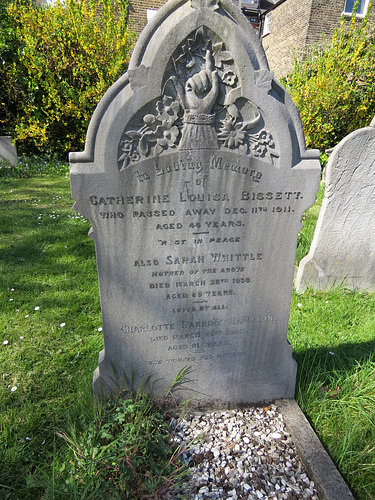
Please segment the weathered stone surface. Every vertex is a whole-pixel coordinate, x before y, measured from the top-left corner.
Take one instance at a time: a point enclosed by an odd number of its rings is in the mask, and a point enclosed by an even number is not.
[[[18,163],[18,159],[16,146],[12,143],[12,138],[9,136],[0,136],[0,161],[5,160],[9,162],[13,165],[15,165]]]
[[[301,261],[296,278],[296,290],[303,290],[308,287],[321,290],[342,285],[354,289],[371,291],[375,290],[375,171],[375,120],[372,120],[371,126],[355,131],[342,140],[334,149],[330,156],[326,169],[326,181],[325,194],[309,254]]]
[[[230,1],[202,0],[171,0],[158,12],[143,32],[134,50],[128,72],[113,85],[102,99],[90,123],[84,152],[71,154],[71,185],[76,210],[91,220],[97,256],[105,349],[101,352],[93,383],[95,393],[115,391],[127,381],[136,388],[144,377],[151,375],[153,391],[161,394],[167,390],[180,370],[187,366],[188,374],[180,388],[182,398],[192,397],[202,404],[225,406],[294,396],[296,366],[287,337],[287,331],[297,237],[303,212],[313,203],[319,183],[320,169],[318,151],[306,151],[301,123],[293,102],[271,74],[257,36],[239,10]]]

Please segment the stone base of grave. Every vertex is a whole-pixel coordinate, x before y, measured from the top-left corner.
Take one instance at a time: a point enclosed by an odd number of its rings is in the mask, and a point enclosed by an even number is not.
[[[320,500],[355,500],[353,495],[317,436],[295,400],[289,399],[283,399],[274,402],[284,419],[285,425],[293,440],[300,458],[307,471],[310,478],[314,482],[318,492]]]
[[[4,160],[10,162],[12,165],[16,165],[18,163],[18,159],[16,146],[12,143],[12,138],[9,136],[0,136],[0,161]]]

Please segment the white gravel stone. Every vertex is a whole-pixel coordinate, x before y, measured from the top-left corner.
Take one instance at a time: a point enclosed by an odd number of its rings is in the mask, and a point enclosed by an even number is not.
[[[194,500],[213,498],[218,500],[241,499],[253,500],[264,499],[284,499],[295,498],[319,500],[314,484],[309,478],[300,461],[293,443],[285,428],[282,415],[278,412],[275,405],[271,405],[270,409],[252,408],[242,411],[211,413],[204,415],[184,417],[180,422],[173,422],[176,432],[176,443],[184,443],[186,447],[183,454],[184,460],[189,467],[190,475],[179,485],[174,488],[168,498],[172,500],[181,500],[187,498]],[[202,432],[204,428],[204,436],[197,439]]]
[[[276,440],[281,439],[282,435],[280,433],[276,432],[272,433],[271,437]]]
[[[248,493],[252,489],[250,485],[246,483],[243,484],[243,489],[245,493]]]

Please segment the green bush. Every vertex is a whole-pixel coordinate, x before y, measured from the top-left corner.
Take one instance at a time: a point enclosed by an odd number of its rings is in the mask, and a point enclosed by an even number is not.
[[[307,146],[324,150],[333,147],[349,133],[358,128],[368,126],[375,113],[375,94],[374,90],[375,74],[375,36],[369,28],[368,19],[371,8],[371,1],[367,14],[361,23],[356,22],[355,7],[349,27],[343,18],[329,45],[313,48],[309,55],[301,60],[295,60],[293,72],[285,78],[283,82],[299,109],[305,132]]]
[[[18,61],[18,53],[19,43],[16,32],[16,26],[14,20],[8,13],[7,9],[12,0],[0,0],[0,135],[11,135],[11,124],[14,120],[16,113],[17,106],[14,98],[15,94],[12,82],[9,78],[9,73],[14,64]]]
[[[47,153],[56,152],[63,154],[72,150],[82,150],[89,120],[96,105],[105,91],[126,69],[134,39],[134,33],[128,29],[127,16],[127,2],[122,0],[65,0],[46,8],[33,4],[26,6],[11,2],[7,9],[8,16],[15,27],[19,47],[17,60],[6,64],[3,68],[3,74],[12,93],[10,100],[16,102],[16,114],[7,116],[7,132],[12,134],[22,153]]]

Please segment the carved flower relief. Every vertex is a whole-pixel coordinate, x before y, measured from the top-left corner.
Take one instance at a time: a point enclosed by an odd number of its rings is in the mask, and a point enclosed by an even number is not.
[[[219,140],[220,147],[234,150],[273,162],[273,158],[278,156],[271,134],[264,129],[257,133],[249,134],[251,129],[260,129],[261,115],[256,105],[243,97],[236,72],[233,58],[222,41],[218,39],[203,25],[190,35],[177,49],[171,59],[168,69],[169,78],[165,81],[162,98],[156,101],[150,113],[146,113],[141,119],[134,118],[135,128],[125,131],[120,146],[119,162],[122,169],[148,155],[157,155],[169,149],[178,147],[185,130],[182,118],[184,112],[192,116],[191,109],[195,110],[197,106],[191,106],[187,95],[202,104],[209,94],[200,91],[205,79],[209,81],[216,74],[218,90],[217,94],[208,109],[213,121],[205,123],[204,127],[210,127],[213,136]],[[271,73],[259,71],[258,79],[260,83],[269,85]],[[165,95],[164,92],[170,81],[174,85],[170,92],[176,96]],[[203,3],[210,0],[196,0]],[[197,126],[189,122],[189,127]],[[225,119],[220,119],[226,113]]]
[[[254,127],[258,121],[257,116],[251,122],[244,122],[233,116],[228,115],[223,121],[222,119],[220,130],[218,134],[218,138],[225,148],[232,149],[237,149],[244,154],[248,154],[250,150],[254,157],[264,158],[273,163],[273,157],[279,157],[279,155],[275,148],[275,144],[271,134],[264,129],[256,134],[251,134],[247,131]]]
[[[267,146],[263,144],[258,143],[253,146],[253,150],[255,158],[256,157],[265,157],[267,150]]]
[[[163,149],[165,149],[169,147],[173,147],[176,145],[178,137],[180,133],[180,132],[177,126],[174,126],[170,128],[172,129],[166,130],[162,130],[162,136],[157,138],[157,144]]]
[[[126,168],[132,162],[140,161],[141,155],[146,156],[151,152],[155,154],[160,154],[164,149],[175,147],[178,141],[180,130],[175,124],[178,119],[178,114],[180,107],[179,103],[173,100],[172,97],[164,95],[161,101],[157,102],[155,108],[157,112],[155,115],[148,113],[143,118],[144,125],[138,130],[129,130],[124,133],[129,139],[122,141],[121,146],[122,153],[118,160],[122,164],[122,168]]]
[[[253,148],[254,156],[257,157],[265,157],[269,148],[274,148],[275,146],[273,139],[270,133],[265,130],[263,130],[258,134],[256,142],[253,144]],[[278,154],[277,153],[272,156],[278,156]]]
[[[225,103],[228,92],[236,92],[238,77],[235,73],[232,54],[226,48],[223,42],[202,25],[189,36],[185,40],[177,49],[170,61],[169,72],[170,77],[165,83],[161,99],[155,103],[154,110],[143,116],[139,125],[125,131],[120,146],[120,152],[119,156],[120,168],[126,168],[129,164],[149,155],[157,155],[170,148],[174,148],[179,144],[182,131],[182,113],[187,111],[186,106],[187,99],[180,99],[181,95],[185,95],[188,83],[192,78],[199,79],[203,73],[208,74],[207,64],[207,54],[210,54],[209,59],[216,69],[219,82],[219,90],[213,105],[212,113],[216,115],[228,107]],[[218,7],[217,0],[192,0],[193,8],[209,7],[214,9]],[[172,93],[178,93],[175,97],[163,94],[167,85],[171,80],[174,84]],[[205,97],[198,92],[200,86],[196,84],[196,98],[203,102]],[[213,122],[214,132],[216,136],[218,124]],[[176,91],[181,88],[180,92]]]
[[[227,71],[223,74],[222,79],[223,83],[229,86],[234,87],[236,86],[237,80],[237,75],[232,71]]]
[[[224,147],[229,148],[237,148],[241,145],[243,145],[246,139],[246,125],[243,123],[236,123],[236,120],[230,117],[223,120],[218,137],[219,141],[223,142]]]
[[[178,114],[180,107],[179,103],[177,101],[173,101],[172,97],[164,95],[163,100],[156,103],[156,109],[158,113],[155,118],[160,122],[162,127],[166,129],[170,129],[176,121],[178,117]]]
[[[158,154],[169,147],[173,147],[176,145],[179,134],[179,128],[174,124],[178,118],[178,113],[180,106],[178,102],[173,100],[170,96],[164,95],[162,101],[157,101],[156,105],[157,115],[147,114],[143,119],[146,129],[144,134],[140,140],[140,144],[141,152],[146,155],[148,154],[149,145],[155,142],[155,153]],[[141,141],[145,141],[145,144],[141,144]]]
[[[258,139],[260,144],[266,144],[270,146],[270,147],[274,147],[274,142],[270,133],[265,130],[263,130],[259,133],[259,137]]]
[[[254,135],[249,135],[249,140],[252,145],[252,152],[255,157],[264,158],[268,160],[273,164],[274,162],[274,157],[278,159],[279,155],[275,148],[275,144],[272,136],[267,130],[263,129],[258,134]]]
[[[126,168],[132,160],[134,162],[139,161],[140,157],[139,153],[135,147],[133,142],[129,140],[125,140],[121,142],[121,149],[123,153],[119,158],[118,161],[123,163],[122,164],[122,168]]]

